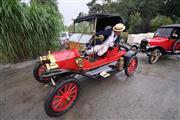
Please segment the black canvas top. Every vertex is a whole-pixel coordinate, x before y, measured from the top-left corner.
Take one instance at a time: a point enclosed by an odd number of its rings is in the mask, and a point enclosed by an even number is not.
[[[168,27],[180,27],[180,24],[169,24],[171,25],[165,25],[160,27],[160,28],[163,27],[161,28]]]
[[[104,14],[92,14],[90,15],[89,15],[81,17],[75,19],[74,22],[77,23],[84,21],[89,21],[96,18],[98,19],[99,18],[114,18],[119,19],[122,23],[122,18],[118,15]]]

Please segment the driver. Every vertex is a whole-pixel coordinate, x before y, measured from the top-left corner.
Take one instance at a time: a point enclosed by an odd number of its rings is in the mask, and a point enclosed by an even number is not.
[[[86,51],[86,53],[87,55],[95,53],[97,53],[98,56],[100,56],[104,55],[107,51],[109,47],[113,47],[115,43],[117,40],[118,39],[119,39],[121,33],[125,28],[125,26],[121,23],[119,23],[115,25],[111,31],[111,33],[107,38],[102,44],[96,45],[90,49]]]

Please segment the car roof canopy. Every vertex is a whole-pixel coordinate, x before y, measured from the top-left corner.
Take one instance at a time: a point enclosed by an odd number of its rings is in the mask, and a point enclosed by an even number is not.
[[[166,25],[159,27],[161,28],[165,28],[172,27],[176,27],[180,28],[180,24],[169,24],[171,25]]]
[[[86,16],[80,17],[75,19],[74,22],[77,23],[84,21],[89,21],[96,18],[98,19],[107,18],[114,18],[118,19],[122,21],[122,18],[118,15],[112,14],[114,15],[108,14],[91,14]]]
[[[111,26],[112,28],[115,24],[119,23],[123,23],[123,22],[122,18],[118,15],[112,14],[92,14],[90,15],[85,16],[81,17],[80,17],[74,20],[74,23],[79,23],[85,21],[90,21],[94,20],[94,22],[97,18],[96,28],[96,31],[105,30],[103,29],[107,26]]]

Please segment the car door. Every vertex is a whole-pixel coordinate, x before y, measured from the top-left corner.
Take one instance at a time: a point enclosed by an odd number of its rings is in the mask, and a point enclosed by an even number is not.
[[[172,51],[180,50],[180,27],[176,27],[178,28],[175,28],[173,33],[172,34],[172,38],[175,39],[172,46]]]
[[[166,50],[171,51],[174,43],[175,43],[176,39],[173,35],[176,30],[175,28],[168,28],[167,33],[168,35],[169,33],[169,35],[168,39],[165,43],[166,48],[165,46]]]

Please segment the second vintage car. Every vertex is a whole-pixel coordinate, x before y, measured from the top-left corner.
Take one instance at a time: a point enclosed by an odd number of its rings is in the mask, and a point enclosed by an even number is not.
[[[149,57],[149,63],[152,64],[154,63],[158,60],[161,55],[172,54],[170,55],[175,55],[180,54],[180,24],[170,24],[172,25],[167,25],[159,27],[155,33],[153,38],[145,39],[142,40],[140,44],[132,44],[131,50],[138,51],[143,52],[141,53],[146,53]]]

